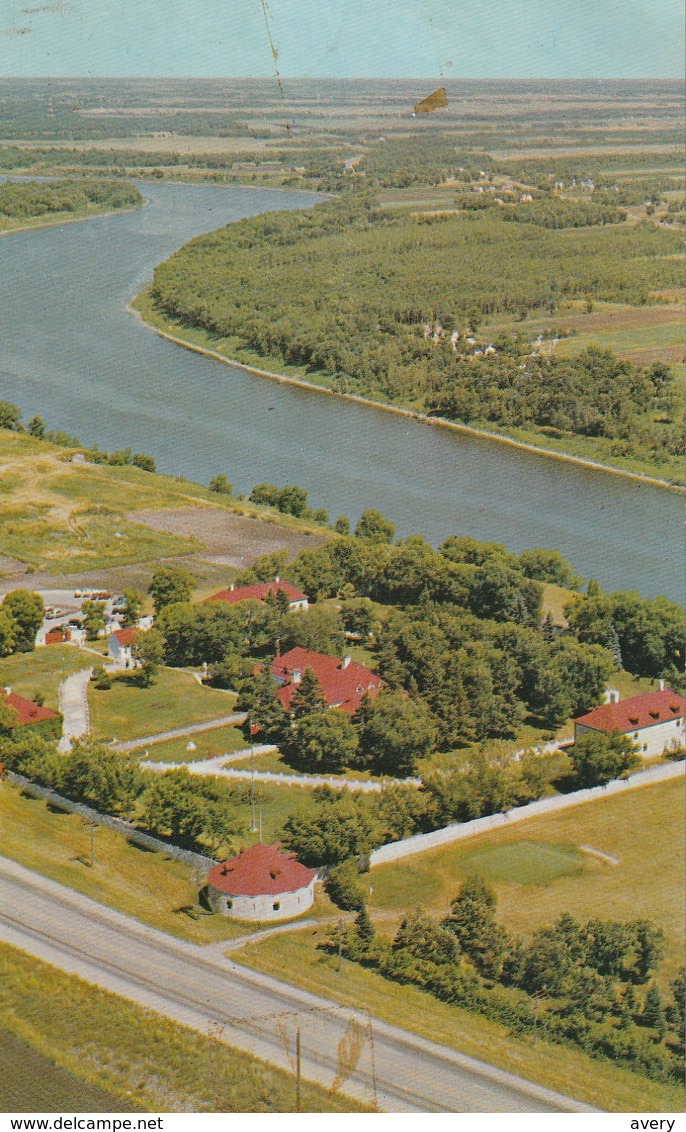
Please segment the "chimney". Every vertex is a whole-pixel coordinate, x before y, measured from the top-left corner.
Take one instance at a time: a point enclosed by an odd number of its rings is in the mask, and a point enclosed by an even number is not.
[[[661,692],[665,690],[665,683],[664,679],[659,679],[658,682],[658,688]]]
[[[8,686],[6,686],[5,688],[4,686],[4,691],[5,695],[9,696],[12,692],[12,688]]]
[[[302,674],[301,670],[297,669],[293,669],[291,676],[291,680],[293,684],[297,684],[301,682]]]
[[[235,587],[234,583],[231,583],[230,586],[230,591],[233,592],[235,588]]]
[[[605,693],[605,703],[608,704],[618,703],[620,699],[620,695],[618,690],[610,688],[608,688]]]
[[[280,583],[280,576],[277,573],[274,580],[276,584]]]
[[[346,655],[342,660],[341,664],[341,668],[346,669],[349,665],[351,661],[351,655]]]

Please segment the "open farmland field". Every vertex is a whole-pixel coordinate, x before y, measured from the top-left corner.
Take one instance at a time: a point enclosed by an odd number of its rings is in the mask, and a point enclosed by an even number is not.
[[[15,432],[0,430],[0,538],[6,570],[15,574],[27,568],[56,576],[117,569],[178,557],[189,560],[196,556],[221,566],[243,566],[268,550],[286,549],[291,555],[321,535],[322,528],[269,510],[262,521],[260,508],[223,498],[201,486],[132,467],[70,462],[74,452]]]
[[[1,1027],[5,1019],[0,1005],[0,1056],[4,1070],[0,1082],[0,1112],[135,1112],[143,1110],[129,1099],[107,1092],[82,1076],[78,1065],[71,1071],[24,1041],[14,1033]],[[19,953],[9,948],[2,948],[3,975],[6,979],[13,960],[19,960]],[[6,1001],[1,1005],[8,1009],[10,996],[6,994]],[[57,1047],[52,1053],[59,1058]],[[11,1020],[17,1026],[17,1018]]]

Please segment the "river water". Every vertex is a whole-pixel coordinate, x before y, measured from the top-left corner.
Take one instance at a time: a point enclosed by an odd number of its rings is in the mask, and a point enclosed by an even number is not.
[[[377,409],[262,378],[187,351],[161,339],[125,311],[128,301],[149,282],[154,266],[195,234],[261,211],[308,206],[314,196],[261,189],[141,184],[149,204],[140,211],[0,237],[0,397],[19,404],[26,419],[37,411],[49,424],[109,450],[128,446],[155,456],[159,470],[206,483],[216,472],[225,472],[237,491],[247,492],[255,482],[296,483],[308,489],[310,504],[356,519],[364,507],[376,507],[395,522],[399,536],[419,532],[436,544],[453,532],[503,542],[515,552],[533,546],[558,547],[582,575],[596,577],[605,589],[636,589],[645,597],[660,593],[683,600],[682,498],[675,492],[440,428]]]

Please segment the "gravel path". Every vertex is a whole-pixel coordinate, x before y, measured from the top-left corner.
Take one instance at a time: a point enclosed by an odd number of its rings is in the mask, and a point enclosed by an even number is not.
[[[58,745],[58,750],[63,753],[70,752],[73,740],[88,734],[89,728],[89,713],[87,697],[87,688],[92,672],[92,668],[85,668],[66,678],[59,688],[59,705],[63,718],[63,725],[62,736]]]
[[[220,717],[207,721],[119,743],[113,744],[113,749],[122,752],[134,750],[165,741],[219,728],[225,726],[238,726],[243,724],[247,718],[246,713],[235,713],[226,716]],[[151,764],[155,770],[158,765],[164,765],[167,770],[172,764]],[[177,766],[186,764],[173,764]]]

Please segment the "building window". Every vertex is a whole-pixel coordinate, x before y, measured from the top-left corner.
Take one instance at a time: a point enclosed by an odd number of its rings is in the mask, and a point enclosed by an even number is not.
[[[275,901],[273,904],[273,910],[277,911],[280,910],[281,905],[279,901]]]

